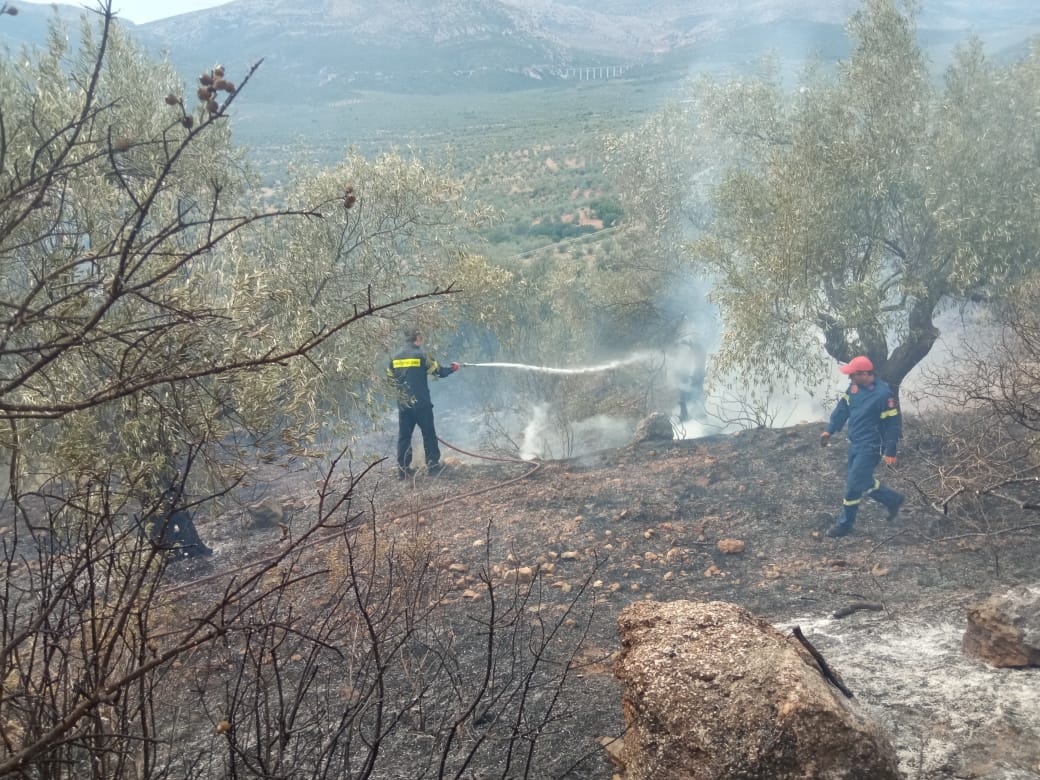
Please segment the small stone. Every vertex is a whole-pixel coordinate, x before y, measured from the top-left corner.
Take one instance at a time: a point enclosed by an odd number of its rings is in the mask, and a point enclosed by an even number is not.
[[[725,554],[737,554],[742,553],[745,549],[745,541],[731,538],[726,538],[718,540],[716,547],[719,552]]]
[[[273,527],[279,523],[284,522],[286,514],[283,505],[277,501],[272,499],[262,500],[248,506],[247,511],[252,521],[252,526],[258,529],[269,528]]]

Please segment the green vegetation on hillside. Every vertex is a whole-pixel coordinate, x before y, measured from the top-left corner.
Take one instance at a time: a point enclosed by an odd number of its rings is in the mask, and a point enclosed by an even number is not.
[[[684,109],[687,131],[701,151],[687,159],[704,173],[694,180],[683,170],[647,171],[645,199],[670,204],[670,223],[697,231],[685,247],[689,268],[701,268],[714,279],[713,296],[721,308],[725,328],[717,365],[752,384],[765,373],[774,382],[790,377],[811,387],[826,366],[820,346],[837,361],[867,353],[885,378],[897,385],[929,352],[940,333],[934,321],[939,313],[969,301],[998,301],[1025,278],[1037,273],[1040,253],[1040,189],[1033,125],[1040,108],[1040,58],[1035,51],[1023,61],[1001,66],[987,57],[978,41],[965,41],[939,83],[934,79],[917,39],[914,17],[901,13],[893,0],[868,0],[850,21],[851,57],[836,68],[810,69],[792,89],[775,72],[725,81],[702,80]],[[644,132],[645,144],[674,149],[673,132]]]

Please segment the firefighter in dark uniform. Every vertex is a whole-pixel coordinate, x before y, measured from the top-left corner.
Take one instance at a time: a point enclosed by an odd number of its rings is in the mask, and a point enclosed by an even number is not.
[[[139,520],[141,528],[157,547],[167,552],[170,561],[212,555],[213,551],[202,540],[194,524],[194,514],[189,508],[189,502],[184,489],[184,477],[170,464],[161,473],[147,477],[142,481],[146,487],[146,502],[154,502],[150,506],[146,503],[144,516]]]
[[[889,384],[875,377],[873,363],[866,356],[857,356],[839,370],[850,377],[851,383],[840,398],[820,439],[821,446],[828,446],[831,435],[841,430],[847,422],[849,443],[845,492],[842,511],[836,523],[826,534],[831,537],[840,537],[851,533],[862,498],[868,495],[888,509],[888,520],[896,517],[904,501],[904,495],[882,485],[873,475],[882,458],[888,466],[895,466],[897,445],[901,435],[901,421],[897,400]]]
[[[422,434],[427,470],[432,474],[439,473],[442,469],[428,381],[429,376],[443,378],[459,370],[460,366],[456,361],[447,367],[442,367],[421,349],[421,335],[416,329],[404,331],[406,345],[390,361],[388,372],[398,391],[399,428],[397,450],[398,477],[403,480],[415,472],[411,467],[412,455],[411,441],[414,428],[418,426]]]

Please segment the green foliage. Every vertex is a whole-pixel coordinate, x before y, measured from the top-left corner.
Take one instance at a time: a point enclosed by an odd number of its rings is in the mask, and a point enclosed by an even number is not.
[[[897,384],[928,352],[939,333],[932,319],[943,307],[974,297],[998,296],[1035,262],[1040,243],[1037,230],[1040,178],[1035,163],[1034,123],[1040,94],[1036,56],[1004,68],[987,61],[977,43],[962,46],[941,85],[933,85],[916,39],[913,14],[899,12],[893,0],[868,0],[848,24],[853,54],[832,73],[818,67],[807,72],[797,90],[788,93],[774,74],[732,83],[702,83],[698,96],[698,118],[721,163],[711,205],[713,220],[689,248],[693,258],[715,276],[715,296],[725,319],[720,365],[750,375],[801,376],[811,383],[822,365],[819,338],[831,356],[843,361],[858,353],[870,354],[885,377]]]
[[[189,272],[227,234],[249,227],[253,215],[223,217],[224,210],[249,184],[221,117],[234,96],[212,113],[193,96],[181,102],[179,83],[168,64],[150,62],[108,17],[99,31],[84,22],[81,50],[67,52],[61,30],[54,30],[48,50],[36,56],[0,61],[0,109],[5,127],[0,168],[0,282],[6,333],[0,352],[5,379],[0,408],[9,426],[4,444],[23,455],[19,465],[73,475],[94,465],[99,450],[111,453],[117,471],[145,467],[164,446],[155,441],[161,426],[150,414],[167,378],[207,376],[216,366],[245,359],[227,352],[220,327],[237,318],[215,295],[210,274]],[[123,430],[115,421],[124,414],[141,415]]]
[[[220,73],[206,72],[187,98],[169,64],[150,61],[107,14],[98,28],[84,22],[80,49],[68,51],[62,31],[55,29],[48,51],[0,63],[0,290],[5,328],[0,353],[5,384],[0,395],[4,445],[18,480],[32,486],[55,474],[153,486],[189,453],[205,453],[209,477],[227,485],[242,474],[241,453],[226,448],[228,441],[260,443],[279,452],[302,455],[322,429],[332,397],[351,401],[341,420],[377,410],[376,357],[390,342],[397,311],[433,329],[462,321],[489,322],[508,274],[492,269],[467,246],[487,212],[472,208],[445,167],[435,170],[392,153],[370,163],[354,153],[335,170],[300,170],[298,182],[273,210],[230,139],[229,110],[252,73],[238,75],[239,85],[197,98],[193,91]]]
[[[590,207],[595,217],[602,221],[604,228],[614,227],[618,225],[624,216],[624,210],[622,206],[618,201],[608,198],[597,198],[590,203]]]
[[[296,339],[324,329],[347,313],[420,296],[431,290],[451,291],[451,295],[417,299],[413,304],[335,334],[310,361],[302,362],[283,380],[290,386],[308,385],[314,405],[309,416],[328,420],[326,428],[348,425],[357,414],[370,414],[375,410],[382,379],[385,354],[400,343],[402,323],[417,325],[426,333],[449,332],[466,323],[489,327],[510,317],[503,305],[511,276],[469,248],[473,234],[491,218],[488,208],[472,206],[460,182],[452,176],[448,165],[430,166],[394,151],[371,160],[352,150],[340,164],[328,169],[296,168],[286,199],[288,207],[321,217],[273,228],[252,239],[232,242],[234,260],[246,274],[255,256],[270,258],[263,270],[277,296],[277,311],[265,315],[275,333],[291,331]],[[343,404],[331,417],[327,412],[334,398]],[[346,208],[347,187],[355,202]]]

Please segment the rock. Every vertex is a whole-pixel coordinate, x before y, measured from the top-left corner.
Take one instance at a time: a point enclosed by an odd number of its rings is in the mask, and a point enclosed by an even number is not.
[[[737,554],[742,553],[745,549],[745,541],[731,538],[726,538],[718,540],[716,547],[719,552],[725,554]]]
[[[878,725],[862,716],[850,701],[826,681],[809,653],[798,643],[736,605],[720,602],[702,603],[683,601],[663,603],[643,601],[624,608],[618,620],[622,651],[615,665],[615,675],[622,681],[625,734],[622,756],[627,780],[717,780],[740,777],[776,780],[884,780],[900,778],[895,750]]]
[[[671,422],[668,416],[662,413],[655,412],[639,422],[632,439],[632,443],[639,443],[664,440],[669,442],[674,438],[674,434]]]
[[[284,521],[286,513],[282,504],[272,499],[267,499],[250,505],[246,507],[254,528],[259,529],[271,528]]]
[[[535,570],[529,566],[525,566],[514,569],[510,569],[506,571],[503,578],[505,582],[511,584],[516,583],[525,584],[533,582],[535,574]]]
[[[965,653],[996,667],[1015,668],[1040,666],[1040,585],[1015,587],[1001,595],[996,595],[968,609],[968,627],[963,638],[962,647]]]

